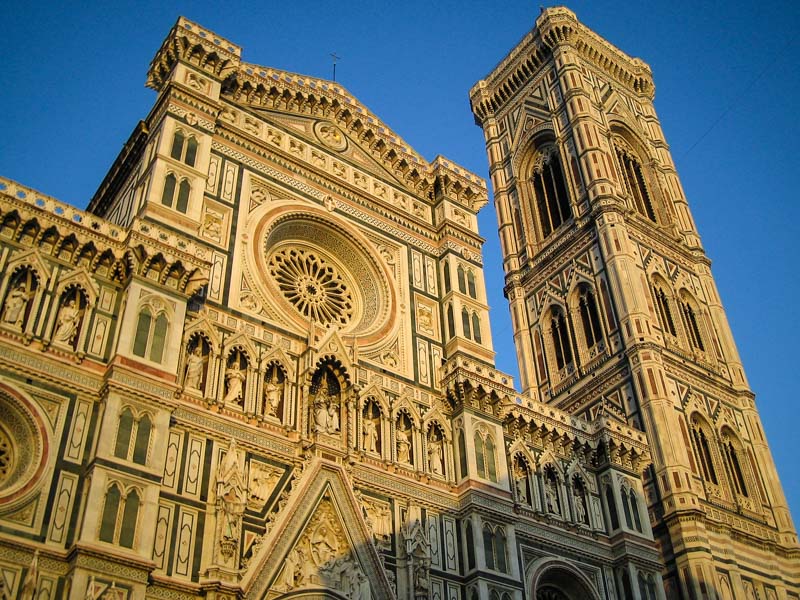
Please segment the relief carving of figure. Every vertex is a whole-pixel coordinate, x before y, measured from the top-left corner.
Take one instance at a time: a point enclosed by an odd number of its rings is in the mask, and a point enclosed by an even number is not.
[[[279,579],[276,583],[276,589],[284,591],[290,591],[294,589],[298,572],[302,566],[307,560],[301,547],[295,547],[287,556],[284,562],[284,566]]]
[[[70,299],[67,303],[62,306],[59,312],[57,322],[56,329],[53,337],[54,341],[66,344],[72,344],[78,331],[83,314],[83,310],[75,299]]]
[[[194,350],[188,355],[186,363],[186,373],[184,381],[184,388],[189,389],[200,390],[201,386],[204,364],[204,359],[202,354],[201,343],[198,343]]]
[[[33,292],[28,291],[26,283],[20,283],[10,291],[7,297],[2,318],[2,322],[21,329],[23,324],[23,321],[28,303],[33,296]]]

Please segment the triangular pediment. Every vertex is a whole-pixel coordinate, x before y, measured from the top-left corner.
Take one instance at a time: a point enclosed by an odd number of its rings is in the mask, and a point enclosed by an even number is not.
[[[379,599],[394,599],[394,595],[373,542],[372,536],[363,516],[363,511],[342,468],[336,464],[320,460],[307,467],[295,485],[286,505],[273,528],[266,534],[243,581],[246,598],[270,600],[285,597],[301,597],[305,593],[317,592],[316,597]]]
[[[301,138],[313,151],[307,151],[299,146],[289,143],[289,151],[296,150],[298,158],[302,158],[308,162],[309,167],[318,167],[336,173],[333,169],[333,162],[339,163],[343,179],[372,194],[383,192],[376,188],[375,183],[358,177],[352,170],[362,171],[374,178],[391,186],[401,188],[406,194],[416,195],[415,190],[411,189],[404,180],[403,172],[395,173],[381,160],[377,159],[372,155],[372,147],[376,140],[360,138],[324,119],[300,116],[269,110],[256,110],[257,114],[267,123],[271,124],[290,136]],[[327,145],[319,133],[326,130],[326,126],[337,133],[338,144],[334,146]],[[390,200],[392,196],[387,187],[384,199]]]

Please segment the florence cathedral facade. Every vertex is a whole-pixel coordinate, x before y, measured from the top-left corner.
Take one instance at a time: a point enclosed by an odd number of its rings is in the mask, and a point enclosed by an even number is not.
[[[150,64],[147,83],[158,95],[151,112],[137,125],[85,212],[6,179],[0,189],[0,599],[168,599],[531,600],[800,599],[800,550],[791,517],[710,271],[653,107],[651,70],[591,32],[567,8],[544,9],[532,31],[469,93],[473,112],[485,135],[521,382],[495,369],[476,213],[489,202],[485,181],[441,156],[429,163],[339,84],[243,62],[240,47],[181,17]]]

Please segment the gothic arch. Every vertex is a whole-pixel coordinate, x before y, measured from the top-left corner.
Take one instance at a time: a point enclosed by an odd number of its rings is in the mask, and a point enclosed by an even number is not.
[[[602,600],[592,581],[574,565],[561,558],[551,557],[543,557],[530,564],[527,568],[526,587],[530,592],[530,597],[537,600],[547,597],[542,594],[549,589],[553,589],[561,593],[565,600]]]

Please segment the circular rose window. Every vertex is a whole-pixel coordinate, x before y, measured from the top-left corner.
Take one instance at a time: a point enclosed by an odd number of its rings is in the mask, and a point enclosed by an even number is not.
[[[258,225],[254,233],[261,242],[254,246],[254,258],[260,275],[255,283],[262,301],[293,320],[304,330],[309,322],[325,327],[335,327],[349,335],[357,334],[366,343],[392,325],[396,317],[396,297],[391,276],[371,245],[356,232],[346,230],[344,225],[333,221],[330,217],[307,209],[301,213],[291,207],[274,211]]]
[[[30,407],[26,401],[0,392],[0,505],[20,499],[25,496],[41,475],[47,459],[43,451],[49,436],[42,422]]]
[[[300,248],[289,248],[272,254],[269,264],[270,272],[284,296],[290,302],[305,316],[321,324],[337,323],[343,325],[349,323],[353,315],[353,300],[347,285],[335,267],[328,263],[316,253]]]

